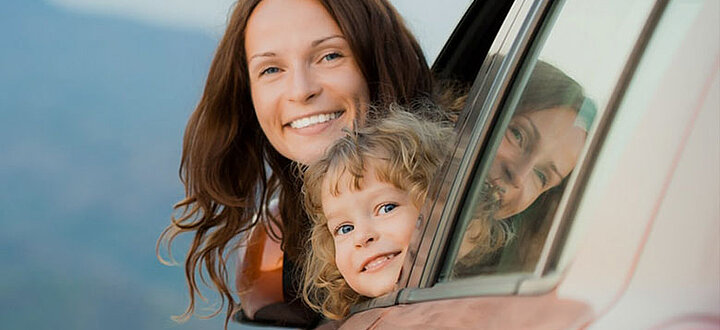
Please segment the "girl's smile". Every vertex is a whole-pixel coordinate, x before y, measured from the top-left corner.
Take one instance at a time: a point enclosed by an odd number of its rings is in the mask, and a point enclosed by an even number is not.
[[[365,162],[366,169],[359,188],[354,187],[347,173],[337,176],[341,171],[332,171],[326,175],[322,185],[322,198],[323,212],[327,219],[327,227],[333,237],[335,252],[335,264],[349,286],[359,294],[370,297],[376,297],[391,291],[399,278],[405,254],[417,221],[419,211],[408,192],[378,179],[375,170],[378,159]]]

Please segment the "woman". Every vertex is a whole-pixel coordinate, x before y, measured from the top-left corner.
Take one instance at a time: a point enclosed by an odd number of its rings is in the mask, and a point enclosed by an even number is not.
[[[555,208],[565,186],[566,179],[574,168],[587,138],[587,132],[596,111],[594,105],[585,95],[582,87],[560,70],[545,62],[537,61],[515,111],[500,142],[497,152],[485,179],[484,191],[476,205],[476,213],[467,229],[460,248],[454,272],[456,276],[465,276],[494,271],[500,256],[498,251],[507,245],[519,222],[524,222],[521,240],[532,236],[534,240],[543,237],[541,227],[545,230],[545,218],[554,214]],[[539,248],[532,251],[523,251],[517,255],[531,263]],[[523,241],[524,246],[533,245]]]
[[[181,213],[160,237],[169,247],[178,234],[189,232],[195,234],[184,265],[190,293],[190,304],[183,317],[193,314],[198,289],[196,275],[203,267],[215,287],[228,302],[226,322],[234,311],[235,301],[228,280],[226,265],[228,249],[247,239],[244,233],[257,224],[281,238],[286,274],[292,270],[292,264],[299,264],[309,223],[301,204],[299,179],[292,162],[308,163],[318,158],[327,146],[340,136],[343,128],[363,123],[368,105],[384,106],[392,102],[410,106],[415,99],[432,97],[431,75],[420,47],[392,6],[385,0],[242,0],[237,3],[211,65],[203,95],[186,128],[180,172],[187,197],[175,206]],[[278,201],[277,218],[269,214],[268,206],[275,197]],[[262,215],[255,222],[254,215]]]

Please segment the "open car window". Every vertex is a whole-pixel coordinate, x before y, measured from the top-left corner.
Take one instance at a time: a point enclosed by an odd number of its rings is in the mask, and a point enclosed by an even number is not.
[[[586,143],[593,120],[597,112],[595,102],[586,95],[582,86],[560,69],[545,61],[529,59],[521,70],[518,82],[508,98],[507,104],[499,119],[486,156],[479,163],[459,219],[452,257],[441,275],[441,280],[469,277],[474,275],[520,272],[533,272],[551,228],[556,209]],[[522,83],[523,87],[517,88]]]
[[[458,146],[429,204],[425,206],[426,225],[413,254],[414,260],[406,261],[409,271],[404,273],[400,284],[406,286],[397,295],[396,302],[412,302],[450,297],[543,292],[553,287],[558,274],[557,260],[569,228],[578,225],[563,216],[579,167],[597,151],[588,147],[595,138],[594,126],[604,117],[604,111],[653,7],[653,0],[631,2],[615,1],[599,3],[592,1],[577,1],[566,4],[562,1],[522,1],[514,3],[487,57],[475,59],[482,64],[469,95],[465,114],[458,125],[459,139]]]
[[[554,267],[553,246],[560,244],[572,221],[562,221],[559,209],[583,156],[587,156],[586,146],[593,137],[593,126],[605,107],[652,6],[652,1],[639,1],[632,4],[638,10],[610,11],[606,16],[587,21],[577,19],[583,15],[603,16],[598,4],[590,2],[573,2],[564,7],[560,2],[552,7],[528,50],[508,92],[484,153],[476,162],[476,168],[459,216],[439,281],[448,281],[482,275],[525,274],[530,278],[541,277]],[[608,26],[621,26],[625,29],[610,30]],[[622,35],[633,35],[636,37],[621,39]],[[603,40],[626,40],[622,42],[608,42]]]
[[[499,35],[490,55],[484,59],[458,127],[460,141],[439,185],[433,185],[421,215],[426,225],[403,270],[403,280],[395,298],[399,306],[358,314],[351,326],[462,327],[471,324],[505,328],[532,327],[558,329],[586,326],[616,328],[711,327],[716,321],[718,283],[704,265],[718,258],[707,258],[708,253],[717,252],[717,187],[712,164],[717,164],[716,128],[718,92],[717,38],[708,37],[708,31],[717,32],[717,1],[608,1],[601,4],[582,0],[561,2],[523,1],[518,15],[508,15],[516,24],[503,25],[509,33]],[[547,78],[548,74],[574,80],[582,92],[564,94],[575,109],[562,111],[552,101],[557,80]],[[563,136],[548,151],[581,150],[566,155],[575,165],[563,168],[560,157],[538,157],[549,127],[552,134]],[[548,179],[542,160],[553,160],[563,180]],[[563,145],[579,137],[560,133],[579,128],[580,142],[571,147]],[[686,266],[668,268],[668,259]],[[554,112],[554,120],[537,116]]]

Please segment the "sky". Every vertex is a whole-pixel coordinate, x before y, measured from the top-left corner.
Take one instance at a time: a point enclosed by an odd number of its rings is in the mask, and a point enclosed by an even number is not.
[[[45,0],[53,4],[73,11],[109,15],[138,20],[151,24],[174,28],[196,30],[209,34],[214,38],[219,38],[223,31],[229,13],[235,0],[155,0],[151,1],[141,0]],[[431,63],[440,51],[445,41],[471,1],[465,0],[425,1],[411,0],[390,0],[403,16],[419,40],[428,58]]]

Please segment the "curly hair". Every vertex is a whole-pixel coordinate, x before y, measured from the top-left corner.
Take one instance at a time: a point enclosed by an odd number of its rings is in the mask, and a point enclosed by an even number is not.
[[[339,319],[347,315],[350,306],[365,298],[352,290],[335,264],[335,253],[333,237],[327,226],[327,219],[324,214],[321,198],[323,189],[330,189],[330,194],[338,194],[340,181],[342,175],[350,175],[350,189],[362,190],[362,179],[367,170],[368,162],[372,161],[378,180],[389,183],[408,193],[415,206],[419,208],[426,195],[429,183],[433,176],[444,160],[452,135],[452,123],[441,116],[421,116],[406,111],[395,105],[390,107],[389,114],[362,128],[357,129],[339,140],[330,148],[321,160],[305,168],[303,192],[306,210],[313,223],[310,238],[310,249],[305,260],[303,290],[303,297],[310,306],[332,319]],[[442,113],[429,107],[428,112]],[[427,120],[433,117],[438,120]]]
[[[162,245],[169,252],[175,238],[185,232],[193,235],[184,265],[190,303],[179,319],[186,319],[195,312],[196,297],[201,297],[197,276],[219,293],[222,301],[214,315],[218,313],[227,300],[226,324],[237,307],[226,264],[233,246],[244,241],[243,235],[255,225],[261,225],[276,238],[281,238],[283,251],[294,264],[301,260],[303,245],[310,223],[303,211],[300,193],[301,181],[292,161],[280,155],[270,143],[258,123],[251,98],[245,49],[245,31],[248,20],[261,0],[240,0],[235,4],[225,32],[212,60],[202,96],[186,127],[179,174],[185,189],[185,197],[174,206],[177,213],[160,237],[156,250],[157,255]],[[395,9],[388,0],[318,0],[336,22],[350,46],[369,88],[371,103],[380,106],[395,102],[409,106],[417,98],[434,97],[432,76],[420,46]],[[267,210],[270,200],[279,199],[279,217],[272,217]],[[278,227],[279,232],[270,229]]]

